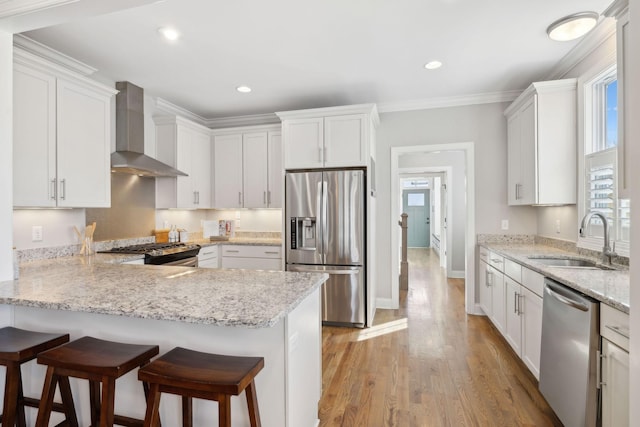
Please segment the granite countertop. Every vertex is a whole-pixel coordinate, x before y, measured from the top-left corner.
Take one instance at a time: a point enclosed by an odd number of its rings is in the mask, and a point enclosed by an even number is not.
[[[578,258],[582,259],[589,258],[549,246],[536,244],[484,244],[480,245],[543,275],[585,294],[626,313],[629,313],[630,305],[630,282],[628,269],[621,266],[613,270],[587,269],[548,266],[529,258],[533,256],[548,257]],[[597,263],[601,260],[591,259]]]
[[[91,257],[75,256],[21,263],[19,280],[0,282],[0,304],[7,304],[61,310],[88,312],[102,314],[225,326],[256,328],[271,327],[295,308],[328,278],[327,274],[214,269],[203,269],[184,267],[144,265],[116,265],[132,257],[121,255],[97,254]]]

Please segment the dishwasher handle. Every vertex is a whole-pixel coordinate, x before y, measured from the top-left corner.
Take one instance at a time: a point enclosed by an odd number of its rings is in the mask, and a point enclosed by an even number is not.
[[[555,291],[547,284],[545,288],[545,292],[549,295],[562,303],[571,307],[585,312],[589,310],[588,306],[582,303],[560,294]]]

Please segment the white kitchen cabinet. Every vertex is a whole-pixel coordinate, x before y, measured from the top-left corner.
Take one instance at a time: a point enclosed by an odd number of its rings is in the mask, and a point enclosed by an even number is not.
[[[509,277],[505,277],[505,293],[506,297],[505,308],[506,313],[504,337],[519,357],[521,354],[522,328],[522,324],[520,316],[520,297],[522,293],[520,284],[519,284]]]
[[[218,246],[203,246],[200,250],[198,254],[198,268],[219,268]]]
[[[282,206],[282,192],[283,180],[281,134],[277,125],[268,127],[256,127],[216,130],[214,137],[214,156],[215,208],[270,208]]]
[[[490,317],[493,310],[492,301],[492,294],[490,284],[490,282],[488,278],[489,274],[489,267],[486,262],[481,257],[479,267],[478,281],[479,285],[479,295],[478,302],[480,307],[483,311],[486,316]]]
[[[505,304],[505,289],[506,283],[504,274],[500,271],[492,267],[489,267],[489,280],[492,293],[492,313],[490,318],[498,331],[504,333],[506,327]]]
[[[507,174],[508,188],[508,204],[513,205],[576,204],[576,79],[559,80],[533,83],[506,109],[508,141],[508,170]]]
[[[13,155],[14,207],[109,207],[111,202],[110,191],[110,151],[112,124],[111,104],[115,90],[68,72],[58,75],[59,69],[39,59],[36,66],[31,64],[32,58],[16,48],[14,71],[14,145]]]
[[[223,245],[221,263],[222,268],[241,269],[266,270],[282,270],[282,254],[280,246],[260,246],[238,245]]]
[[[242,134],[234,134],[230,135],[220,135],[214,136],[214,185],[215,189],[214,194],[214,207],[219,208],[239,208],[243,207],[243,202],[242,198],[243,186],[242,151],[243,145]]]
[[[618,128],[617,157],[618,155],[617,174],[617,187],[618,197],[622,199],[629,199],[630,168],[628,162],[630,157],[625,139],[625,135],[629,135],[631,122],[628,117],[629,106],[629,102],[626,96],[627,89],[626,86],[627,76],[630,76],[630,68],[629,60],[631,47],[629,41],[629,9],[628,0],[615,0],[603,14],[605,16],[614,17],[616,21],[617,86]]]
[[[505,325],[505,306],[504,275],[501,271],[504,259],[481,247],[480,261],[479,288],[479,302],[481,307],[497,329],[503,334]]]
[[[625,427],[630,425],[629,418],[629,315],[605,304],[600,304],[600,334],[602,335],[601,358],[602,427]]]
[[[156,177],[156,208],[211,209],[211,142],[209,129],[183,118],[175,116],[154,117],[156,128],[156,159],[161,161],[187,174],[189,176],[167,177]]]
[[[366,166],[370,164],[371,123],[377,121],[377,112],[374,105],[367,104],[363,105],[325,108],[277,113],[282,120],[284,160],[285,169],[295,169]]]

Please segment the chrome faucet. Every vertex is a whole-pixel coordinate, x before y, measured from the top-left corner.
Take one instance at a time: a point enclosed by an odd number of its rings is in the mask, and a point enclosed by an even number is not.
[[[579,231],[580,237],[586,237],[586,228],[590,221],[593,216],[597,216],[602,220],[604,229],[603,237],[604,241],[604,245],[602,251],[602,262],[607,265],[611,265],[611,258],[617,255],[615,252],[615,241],[612,249],[610,242],[609,228],[609,224],[607,219],[602,213],[598,212],[589,212],[583,217]]]

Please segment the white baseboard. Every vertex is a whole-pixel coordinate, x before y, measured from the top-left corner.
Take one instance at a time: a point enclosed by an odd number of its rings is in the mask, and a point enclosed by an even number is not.
[[[472,308],[472,312],[468,312],[468,314],[486,316],[486,315],[477,302],[476,304],[474,304]]]
[[[448,276],[448,278],[463,279],[465,278],[465,271],[463,270],[461,271],[457,270],[453,270]]]
[[[393,301],[391,298],[377,298],[376,301],[376,309],[397,309],[398,307]]]

